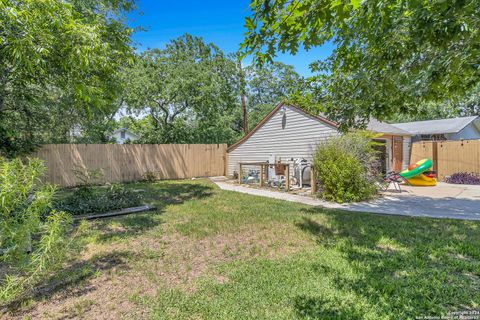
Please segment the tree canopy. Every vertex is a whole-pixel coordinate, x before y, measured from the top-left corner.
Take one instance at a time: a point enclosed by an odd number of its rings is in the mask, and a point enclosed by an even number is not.
[[[243,47],[245,54],[253,54],[258,63],[272,61],[277,52],[296,53],[301,45],[306,49],[332,42],[336,46],[332,54],[324,61],[318,61],[311,65],[317,76],[311,80],[317,82],[318,96],[333,119],[340,122],[345,127],[364,122],[372,115],[382,120],[398,113],[417,114],[419,104],[450,101],[454,103],[475,91],[479,82],[480,74],[480,2],[473,0],[445,1],[441,0],[397,0],[393,1],[373,0],[252,0],[250,6],[253,14],[246,19],[247,34]]]
[[[154,49],[145,51],[137,57],[133,66],[125,70],[124,77],[126,84],[124,94],[124,101],[128,109],[139,116],[147,115],[150,122],[149,134],[142,136],[146,143],[193,143],[197,142],[208,143],[231,142],[235,140],[237,133],[233,130],[232,125],[235,112],[239,105],[239,91],[235,60],[228,57],[215,45],[204,43],[202,39],[188,34],[173,40],[163,49]]]
[[[128,111],[137,116],[121,119],[122,126],[128,127],[141,136],[140,142],[151,143],[233,143],[240,137],[243,131],[243,123],[240,103],[241,93],[245,95],[249,126],[251,130],[277,103],[287,101],[305,87],[305,81],[291,66],[278,62],[262,66],[250,65],[240,69],[235,56],[227,56],[213,44],[204,43],[202,39],[187,34],[170,42],[164,49],[154,49],[145,51],[138,56],[134,65],[125,70],[124,77],[125,83],[124,100]]]
[[[0,131],[1,150],[8,155],[13,155],[30,150],[35,144],[43,141],[44,126],[55,128],[50,121],[57,113],[68,113],[72,118],[75,113],[82,113],[82,117],[89,116],[91,112],[101,112],[111,113],[120,92],[121,84],[118,80],[118,70],[127,64],[132,55],[130,36],[132,32],[124,23],[123,18],[125,12],[133,8],[133,0],[102,0],[98,1],[86,0],[1,0],[0,5]],[[54,120],[65,121],[65,119],[58,118]]]
[[[245,81],[246,87],[245,92],[247,99],[247,107],[249,119],[249,128],[250,130],[279,103],[289,101],[297,92],[301,92],[306,80],[298,74],[291,65],[287,65],[280,62],[275,62],[261,66],[253,64],[245,68]]]

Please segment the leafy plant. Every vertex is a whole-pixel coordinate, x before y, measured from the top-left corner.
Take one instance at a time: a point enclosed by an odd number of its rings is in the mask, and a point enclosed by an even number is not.
[[[480,178],[479,176],[472,173],[462,172],[458,173],[455,173],[448,177],[444,180],[448,183],[455,184],[463,184],[476,185],[480,185]]]
[[[419,106],[431,102],[454,101],[478,90],[480,69],[478,63],[478,44],[480,40],[478,13],[480,4],[477,0],[451,1],[436,0],[426,1],[394,0],[390,1],[330,0],[300,0],[296,1],[282,0],[273,1],[250,0],[250,16],[244,21],[247,31],[242,46],[245,55],[253,55],[253,60],[271,62],[278,52],[296,54],[302,46],[306,49],[324,45],[333,45],[332,53],[324,60],[309,65],[316,76],[312,79],[319,84],[318,91],[322,102],[330,118],[339,122],[346,131],[356,122],[365,123],[372,116],[381,119],[401,113],[414,115],[421,113]]]
[[[81,166],[77,166],[72,170],[75,176],[77,181],[77,185],[82,186],[89,186],[103,184],[104,182],[104,173],[102,169],[89,169]]]
[[[142,176],[142,181],[149,182],[154,182],[158,180],[158,176],[156,172],[152,171],[146,171]]]
[[[55,192],[55,186],[40,184],[40,179],[46,168],[39,159],[28,159],[25,163],[18,159],[8,161],[0,157],[0,259],[2,266],[0,276],[0,304],[7,303],[36,283],[43,276],[54,270],[65,257],[68,245],[65,235],[71,220],[69,215],[64,212],[51,209],[52,198]]]
[[[316,174],[321,187],[321,195],[324,199],[341,203],[346,202],[358,201],[370,199],[376,194],[377,190],[375,183],[379,174],[379,170],[377,158],[377,152],[373,147],[377,144],[371,140],[376,136],[366,131],[357,131],[340,136],[331,138],[324,142],[319,144],[315,153],[313,163]]]
[[[94,188],[90,186],[82,186],[66,197],[56,202],[54,206],[57,210],[61,210],[70,213],[74,215],[78,215],[90,213],[101,213],[114,210],[142,205],[142,196],[138,193],[128,189],[121,185],[116,184],[106,188],[104,187]]]
[[[6,156],[11,157],[28,153],[39,144],[48,139],[68,139],[70,130],[76,124],[81,124],[85,134],[92,135],[90,123],[98,123],[100,114],[102,122],[107,115],[112,117],[118,107],[122,83],[119,79],[119,72],[133,57],[130,37],[133,30],[126,25],[124,18],[127,12],[133,9],[135,0],[41,0],[1,0],[0,6],[0,150]]]

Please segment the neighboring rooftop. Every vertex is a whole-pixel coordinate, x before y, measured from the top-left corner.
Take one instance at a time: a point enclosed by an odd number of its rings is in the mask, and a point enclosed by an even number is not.
[[[412,134],[411,133],[407,131],[397,127],[391,124],[385,123],[387,122],[382,122],[372,117],[366,127],[366,129],[377,133],[381,133],[393,135],[411,136]],[[327,117],[325,114],[320,112],[319,116],[326,119]]]
[[[111,133],[114,134],[119,133],[123,131],[127,132],[132,135],[137,136],[138,136],[137,134],[131,131],[127,128],[120,128],[116,130]]]
[[[472,122],[479,118],[479,116],[471,116],[469,117],[462,117],[446,119],[435,120],[421,121],[410,122],[404,123],[396,123],[392,125],[396,127],[409,132],[414,135],[427,134],[435,134],[456,133],[460,131]]]
[[[398,127],[395,125],[390,124],[383,122],[377,120],[372,118],[369,122],[366,129],[374,132],[387,134],[396,135],[408,135],[408,136],[412,135],[411,133]]]

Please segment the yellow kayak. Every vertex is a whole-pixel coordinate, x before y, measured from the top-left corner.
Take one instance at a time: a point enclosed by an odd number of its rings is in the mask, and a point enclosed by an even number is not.
[[[412,185],[415,186],[435,186],[437,182],[436,178],[432,178],[428,177],[423,174],[421,174],[409,179],[406,180]]]

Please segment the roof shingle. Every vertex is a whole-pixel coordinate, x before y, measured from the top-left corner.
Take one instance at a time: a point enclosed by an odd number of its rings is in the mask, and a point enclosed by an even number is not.
[[[409,132],[414,135],[425,134],[437,134],[456,133],[460,131],[473,121],[480,117],[476,116],[472,116],[468,117],[464,117],[445,119],[435,120],[421,121],[402,123],[397,123],[393,125],[401,129]]]

